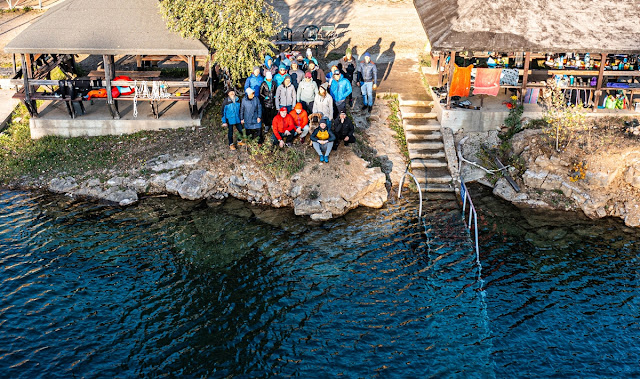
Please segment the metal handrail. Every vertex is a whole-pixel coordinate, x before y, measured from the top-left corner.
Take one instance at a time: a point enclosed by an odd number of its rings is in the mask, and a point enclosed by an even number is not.
[[[411,163],[411,161],[409,161],[404,173],[399,184],[398,193],[398,199],[402,198],[401,197],[401,193],[405,178],[408,175],[413,178],[416,185],[418,189],[419,199],[419,218],[423,217],[422,216],[423,204],[423,200],[421,188],[419,183],[417,179],[409,170]]]
[[[474,236],[476,255],[476,259],[479,266],[480,266],[479,249],[478,231],[477,220],[477,214],[476,210],[466,186],[462,180],[461,182],[461,197],[463,198],[463,202],[462,217],[465,222],[467,228],[471,231],[472,225],[474,230]],[[469,205],[469,209],[468,220],[465,216],[467,201]]]

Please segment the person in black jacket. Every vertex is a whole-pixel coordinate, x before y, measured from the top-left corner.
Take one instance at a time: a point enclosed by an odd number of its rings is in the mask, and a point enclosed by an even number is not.
[[[272,76],[270,72],[266,72],[265,79],[261,85],[259,95],[260,101],[263,108],[263,116],[262,120],[267,130],[271,129],[273,118],[277,114],[275,106],[275,99],[276,87],[275,83],[272,79]]]
[[[333,149],[337,150],[340,143],[342,140],[346,146],[351,143],[355,143],[356,141],[354,134],[355,129],[352,120],[347,116],[344,110],[339,113],[339,117],[332,121],[332,130],[336,137],[335,143]]]

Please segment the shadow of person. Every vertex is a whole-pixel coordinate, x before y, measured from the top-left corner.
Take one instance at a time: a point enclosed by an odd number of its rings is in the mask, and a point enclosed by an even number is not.
[[[382,38],[378,38],[375,44],[366,50],[366,52],[369,52],[372,61],[376,62],[378,61],[380,57],[381,45]]]
[[[349,46],[351,42],[351,38],[349,37],[348,39],[343,42],[338,46],[337,46],[326,53],[325,58],[326,58],[328,62],[341,59],[345,54],[346,50]]]
[[[396,55],[394,49],[395,45],[395,41],[392,41],[388,49],[381,53],[378,59],[386,61],[385,65],[383,73],[380,80],[386,80],[388,78],[394,63]]]

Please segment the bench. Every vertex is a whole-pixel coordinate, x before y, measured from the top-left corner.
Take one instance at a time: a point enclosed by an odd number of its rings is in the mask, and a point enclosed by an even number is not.
[[[146,80],[150,79],[152,80],[161,77],[161,71],[116,71],[115,76],[125,76],[129,77],[133,80]],[[104,70],[93,70],[88,74],[89,80],[103,79],[105,78],[105,74]]]

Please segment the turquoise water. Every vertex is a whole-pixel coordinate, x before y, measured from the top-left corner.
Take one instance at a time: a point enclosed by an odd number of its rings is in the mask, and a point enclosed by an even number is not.
[[[318,225],[288,212],[251,207],[232,199],[221,206],[152,197],[133,207],[119,208],[31,192],[0,191],[0,374],[17,378],[170,376],[193,377],[337,376],[356,377],[632,377],[640,377],[640,287],[638,234],[613,221],[566,220],[566,215],[525,215],[478,192],[476,205],[481,209],[481,278],[469,238],[464,235],[455,203],[430,202],[424,224],[417,221],[415,202],[393,201],[382,210],[355,210],[342,218]]]

